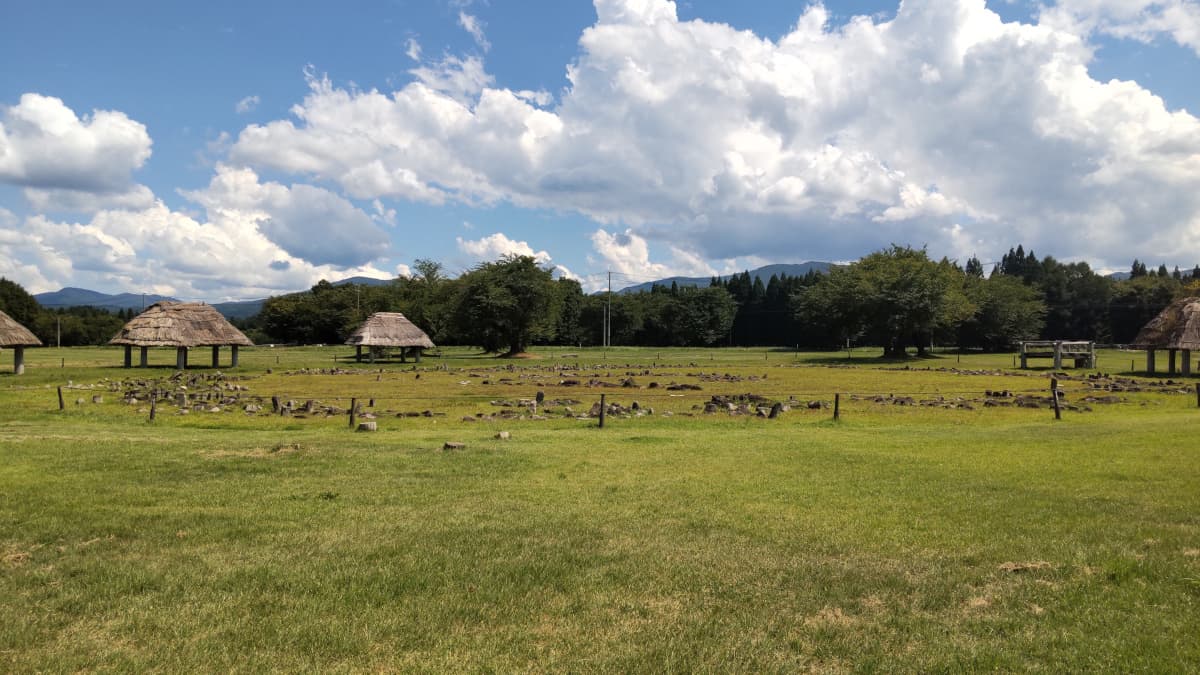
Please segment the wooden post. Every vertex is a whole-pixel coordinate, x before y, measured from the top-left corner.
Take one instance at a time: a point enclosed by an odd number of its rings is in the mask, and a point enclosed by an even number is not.
[[[1176,350],[1171,348],[1168,352],[1168,375],[1176,375]]]
[[[835,393],[834,411],[833,420],[840,420],[840,393]]]
[[[1155,350],[1151,348],[1147,350],[1147,373],[1150,375],[1154,375],[1156,370],[1155,365]]]
[[[420,363],[422,355],[423,347],[416,347],[414,351],[414,359],[416,363]]]
[[[238,365],[239,345],[231,345],[231,367],[237,367]]]
[[[144,368],[148,367],[148,347],[142,346],[140,349],[140,362],[139,367]]]
[[[132,345],[124,345],[124,358],[123,367],[127,369],[132,368]]]
[[[599,424],[599,428],[604,428],[605,424],[606,416],[606,395],[601,393],[600,409]]]
[[[1191,376],[1191,350],[1185,349],[1182,352],[1182,367],[1181,374],[1184,376]]]
[[[1053,407],[1056,420],[1061,420],[1061,410],[1058,393],[1058,382],[1056,378],[1052,378],[1050,387],[1051,391]]]
[[[362,362],[362,344],[357,344],[356,349],[355,358],[356,362]]]
[[[58,397],[59,410],[61,411],[65,409],[64,397],[63,396],[62,388],[60,385],[57,389]],[[1200,397],[1200,385],[1198,385],[1198,397]]]
[[[186,370],[187,366],[187,347],[177,347],[177,357],[176,370]]]
[[[349,417],[349,426],[352,430],[356,425],[356,413],[357,399],[352,397],[350,406]]]
[[[151,405],[149,413],[149,420],[153,422],[156,417],[156,408],[157,394],[155,391],[151,396]]]
[[[1062,341],[1055,341],[1054,346],[1054,367],[1055,371],[1062,371]]]
[[[1027,362],[1026,345],[1023,341],[1021,344],[1020,359],[1020,369],[1027,369],[1028,365]]]
[[[24,372],[24,346],[13,346],[14,356],[14,375],[22,375]]]
[[[213,344],[212,349],[212,368],[219,368],[219,346]]]
[[[1197,406],[1200,407],[1200,383],[1196,384]]]

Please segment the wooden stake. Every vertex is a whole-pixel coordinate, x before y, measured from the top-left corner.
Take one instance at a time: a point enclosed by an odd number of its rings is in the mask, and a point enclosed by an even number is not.
[[[606,395],[601,393],[599,424],[599,428],[604,428],[605,424],[606,416]]]
[[[1200,407],[1200,383],[1197,383],[1196,386],[1197,402],[1197,406]],[[60,401],[61,399],[61,394],[60,396]]]
[[[840,420],[840,393],[835,393],[834,411],[833,420]]]
[[[1061,420],[1061,409],[1058,394],[1058,382],[1056,378],[1052,378],[1050,386],[1054,411],[1056,420]]]
[[[61,411],[65,409],[64,398],[61,385],[57,388],[59,409]],[[1198,399],[1200,399],[1200,385],[1198,385]]]
[[[156,408],[157,394],[152,392],[151,401],[151,405],[149,413],[149,420],[153,422],[156,417]]]
[[[350,428],[354,428],[356,424],[356,411],[357,399],[352,397],[349,415],[349,424]]]

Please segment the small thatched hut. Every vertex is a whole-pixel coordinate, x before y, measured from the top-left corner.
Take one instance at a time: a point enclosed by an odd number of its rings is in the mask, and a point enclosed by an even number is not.
[[[1176,351],[1182,351],[1182,375],[1191,375],[1191,350],[1200,350],[1200,298],[1191,297],[1175,301],[1145,326],[1136,337],[1133,346],[1147,351],[1147,371],[1152,374],[1155,372],[1155,350],[1169,350],[1169,374],[1176,374]]]
[[[412,353],[416,361],[420,361],[422,350],[434,348],[434,344],[428,336],[402,314],[394,312],[380,312],[372,315],[356,330],[352,333],[345,343],[356,347],[356,360],[362,362],[362,347],[368,347],[371,361],[374,362],[377,352],[390,349],[398,349],[403,363],[407,354]]]
[[[238,366],[238,346],[253,346],[253,342],[231,324],[212,306],[201,303],[182,303],[163,301],[154,304],[128,322],[108,344],[125,346],[124,367],[132,367],[132,347],[140,347],[140,367],[147,367],[147,350],[151,347],[175,347],[177,351],[176,367],[181,370],[187,367],[188,349],[193,347],[212,346],[212,367],[219,367],[219,347],[230,346],[232,355],[231,366]]]
[[[2,311],[0,311],[0,347],[11,347],[14,352],[14,374],[19,375],[24,374],[24,348],[31,346],[42,346],[41,342],[34,334]]]

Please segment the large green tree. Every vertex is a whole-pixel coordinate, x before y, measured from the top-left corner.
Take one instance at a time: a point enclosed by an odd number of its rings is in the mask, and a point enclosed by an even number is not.
[[[541,268],[531,256],[507,256],[498,261],[480,264],[461,278],[462,285],[453,316],[454,327],[462,341],[479,345],[490,352],[507,348],[506,356],[525,352],[534,339],[551,337],[554,333],[562,298],[550,271]]]
[[[947,333],[975,312],[963,289],[963,272],[947,260],[937,262],[930,260],[925,250],[895,245],[888,249],[871,254],[844,268],[836,268],[819,282],[799,295],[797,302],[798,315],[809,321],[835,326],[841,335],[848,338],[863,334],[873,341],[885,346],[885,356],[903,356],[910,345],[915,345],[922,356],[935,335]]]
[[[975,309],[974,314],[961,323],[958,328],[959,346],[981,348],[988,351],[1002,351],[1008,349],[1021,340],[1037,338],[1042,330],[1046,309],[1037,290],[1027,285],[1014,276],[996,275],[989,279],[984,279],[968,274],[966,278],[965,292]]]
[[[41,309],[36,299],[19,284],[0,276],[0,309],[19,323],[28,327],[33,325]]]

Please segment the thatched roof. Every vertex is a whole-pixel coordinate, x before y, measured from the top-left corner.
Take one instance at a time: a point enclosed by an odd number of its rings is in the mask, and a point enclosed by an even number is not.
[[[253,346],[252,341],[232,325],[212,306],[201,303],[180,303],[163,301],[152,305],[139,315],[128,322],[108,344],[113,345],[126,345],[142,347],[186,347],[209,346]]]
[[[41,341],[27,329],[2,311],[0,311],[0,347],[33,346],[42,346]]]
[[[372,315],[346,340],[345,344],[378,347],[414,347],[431,348],[435,346],[428,336],[402,314],[393,312],[380,312]]]
[[[1138,333],[1133,345],[1142,348],[1200,350],[1200,298],[1191,297],[1175,301],[1152,320]]]

